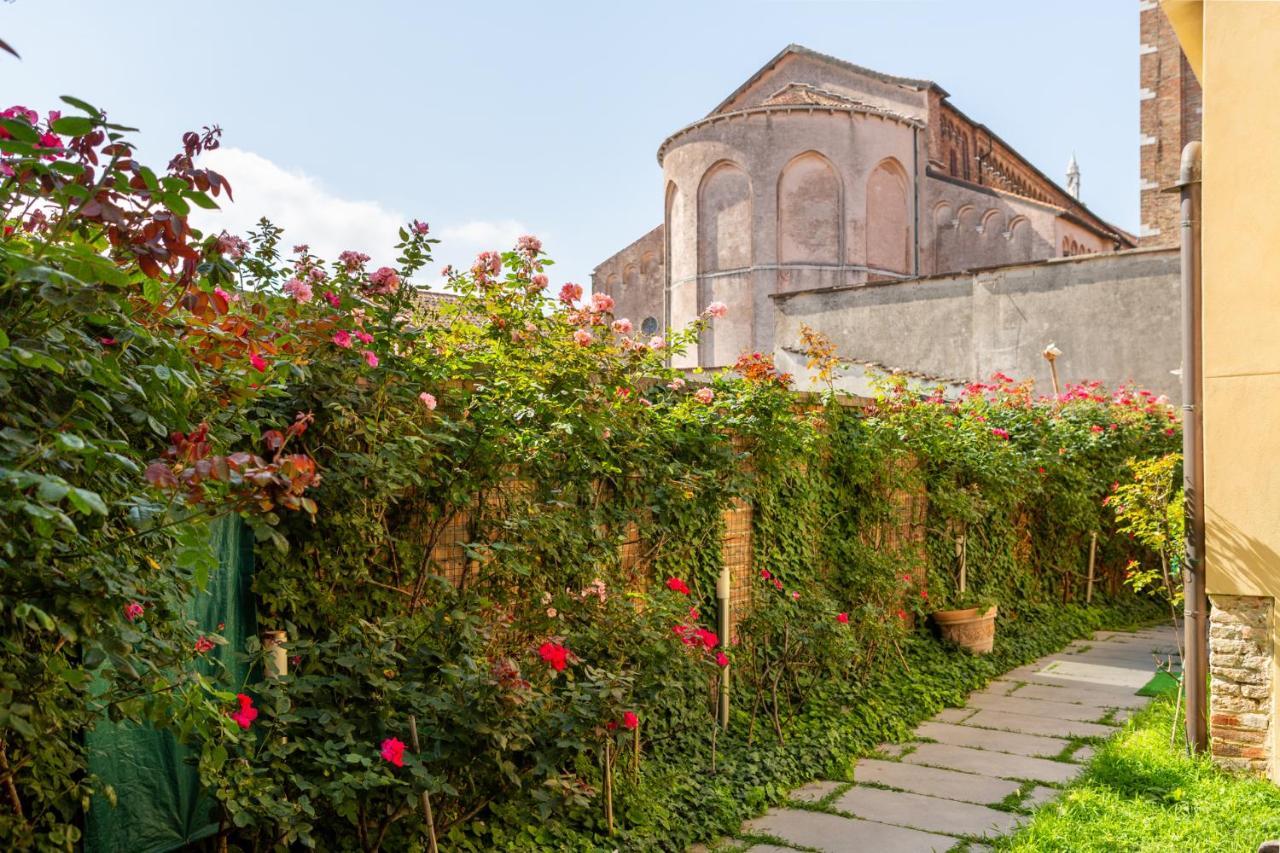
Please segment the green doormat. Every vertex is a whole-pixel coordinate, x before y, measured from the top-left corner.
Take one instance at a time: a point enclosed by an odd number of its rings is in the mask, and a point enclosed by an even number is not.
[[[1139,695],[1149,697],[1170,696],[1174,695],[1180,691],[1181,687],[1180,679],[1163,670],[1156,672],[1154,677],[1135,693]]]

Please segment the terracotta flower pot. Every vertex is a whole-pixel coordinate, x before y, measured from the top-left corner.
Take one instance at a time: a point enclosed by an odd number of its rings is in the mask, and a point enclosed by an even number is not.
[[[997,607],[993,606],[984,613],[979,614],[977,608],[957,611],[938,611],[933,614],[935,621],[938,625],[943,639],[954,642],[975,654],[988,654],[993,650]]]
[[[966,609],[944,610],[934,611],[931,615],[935,622],[940,626],[969,620],[977,616],[977,608],[968,608]]]

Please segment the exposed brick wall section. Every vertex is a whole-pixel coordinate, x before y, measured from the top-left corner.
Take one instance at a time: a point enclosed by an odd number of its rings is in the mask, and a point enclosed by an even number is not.
[[[1271,690],[1273,659],[1271,637],[1274,600],[1269,597],[1213,595],[1210,628],[1210,716],[1211,750],[1216,762],[1222,765],[1260,775],[1268,774],[1273,713]]]
[[[1140,4],[1140,211],[1139,246],[1176,245],[1179,241],[1179,199],[1177,195],[1160,192],[1177,181],[1182,149],[1188,143],[1201,138],[1202,95],[1200,86],[1184,56],[1169,21],[1155,0],[1144,0]]]

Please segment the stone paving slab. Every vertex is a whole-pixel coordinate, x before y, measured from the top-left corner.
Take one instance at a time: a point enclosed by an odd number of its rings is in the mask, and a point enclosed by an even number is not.
[[[887,824],[817,812],[786,809],[772,809],[762,817],[746,823],[745,832],[771,835],[791,843],[813,848],[829,853],[942,853],[956,844],[955,838]]]
[[[843,783],[832,781],[814,781],[790,792],[789,799],[800,802],[816,802],[821,800],[833,791],[840,787]]]
[[[886,743],[878,746],[874,753],[876,756],[890,758],[899,758],[905,752],[912,748],[914,744],[906,743],[892,744]]]
[[[1078,765],[1050,760],[946,744],[925,743],[904,758],[903,762],[1013,779],[1028,779],[1043,782],[1062,783],[1074,778],[1082,769]]]
[[[860,783],[873,783],[924,795],[985,805],[995,804],[1019,789],[1018,783],[989,776],[921,766],[916,764],[863,759],[855,766],[855,780]]]
[[[1011,832],[1019,822],[1019,815],[992,809],[985,806],[916,794],[865,787],[856,787],[847,792],[835,801],[834,808],[871,820],[933,832],[973,836],[995,836]]]
[[[1142,708],[1149,702],[1150,698],[1137,695],[1127,688],[1090,688],[1082,686],[1077,687],[1059,682],[1061,686],[1035,683],[1025,684],[1008,695],[1019,698],[1040,699],[1063,702],[1074,702],[1097,705],[1107,708]]]
[[[965,722],[971,726],[1047,736],[1086,737],[1106,737],[1115,733],[1115,728],[1095,723],[1055,719],[990,710],[980,710]]]
[[[1033,757],[1055,756],[1068,746],[1069,740],[1059,738],[1000,731],[930,721],[921,724],[915,731],[915,735],[945,744],[970,747]]]
[[[947,708],[937,714],[933,719],[941,722],[952,723],[961,723],[975,713],[974,709],[966,708]]]
[[[785,847],[781,847],[770,844],[754,845],[748,849],[747,853],[796,853],[795,848]]]
[[[1063,662],[1093,664],[1154,673],[1155,668],[1164,661],[1165,657],[1149,654],[1136,655],[1119,653],[1113,654],[1103,654],[1095,652],[1090,653],[1053,655],[1044,661],[1046,663]]]
[[[1061,790],[1042,786],[1035,786],[1024,800],[1023,805],[1033,809],[1053,800],[1059,796],[1062,792]]]
[[[1136,690],[1146,684],[1155,674],[1154,664],[1146,670],[1089,663],[1081,661],[1053,661],[1038,671],[1038,675],[1067,681],[1093,683],[1132,688]]]
[[[980,693],[970,697],[969,703],[970,707],[1063,720],[1094,722],[1108,714],[1111,709],[1097,705],[1074,704],[1014,695],[1008,696],[984,695]]]

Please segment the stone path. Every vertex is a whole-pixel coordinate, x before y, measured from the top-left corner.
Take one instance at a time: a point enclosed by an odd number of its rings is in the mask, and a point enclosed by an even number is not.
[[[915,741],[882,746],[875,756],[858,761],[852,784],[818,780],[791,793],[787,804],[743,825],[742,837],[770,840],[770,844],[728,841],[713,849],[767,853],[794,851],[905,853],[988,849],[982,842],[1013,831],[1036,807],[1057,797],[1060,788],[1081,772],[1098,739],[1110,736],[1129,715],[1149,700],[1133,693],[1154,675],[1157,654],[1162,660],[1175,653],[1173,630],[1166,625],[1133,633],[1100,632],[1036,663],[1015,669],[969,697],[965,708],[946,709],[915,729]]]

